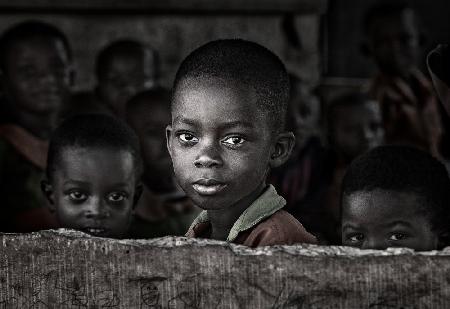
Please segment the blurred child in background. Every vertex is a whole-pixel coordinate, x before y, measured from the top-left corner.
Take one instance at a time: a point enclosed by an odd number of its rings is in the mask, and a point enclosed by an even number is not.
[[[170,109],[171,92],[160,87],[137,94],[128,102],[126,112],[126,119],[139,138],[144,167],[142,180],[144,185],[143,195],[136,209],[133,222],[131,227],[130,236],[134,238],[151,238],[171,235],[178,236],[184,235],[199,211],[178,186],[174,178],[172,163],[170,156],[167,150],[165,132],[166,126],[171,122]]]
[[[2,124],[0,128],[0,190],[4,198],[2,204],[2,214],[0,220],[0,230],[6,232],[25,232],[54,227],[55,223],[54,217],[48,211],[45,200],[39,192],[39,184],[46,166],[46,161],[48,146],[48,139],[58,120],[60,110],[69,98],[69,92],[73,81],[72,56],[68,40],[60,30],[49,24],[36,21],[27,21],[14,26],[6,31],[0,38],[0,64],[2,87],[5,92],[4,110]]]

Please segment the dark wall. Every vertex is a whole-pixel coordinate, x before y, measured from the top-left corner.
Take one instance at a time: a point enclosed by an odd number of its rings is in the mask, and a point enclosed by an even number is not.
[[[96,53],[111,41],[122,38],[132,38],[144,41],[154,48],[160,53],[162,77],[161,83],[170,87],[174,75],[179,64],[188,53],[197,47],[211,40],[222,38],[241,38],[255,41],[266,46],[276,52],[293,71],[297,71],[307,80],[316,81],[319,77],[319,34],[320,18],[318,14],[298,15],[294,16],[294,24],[302,40],[302,48],[298,50],[291,47],[287,41],[282,29],[283,14],[208,14],[204,15],[192,13],[180,14],[81,14],[77,13],[57,14],[48,13],[42,14],[0,14],[0,32],[20,21],[31,19],[36,19],[49,22],[57,26],[66,33],[73,47],[76,65],[78,69],[76,81],[76,88],[81,89],[92,87],[95,83],[94,74],[94,66]]]

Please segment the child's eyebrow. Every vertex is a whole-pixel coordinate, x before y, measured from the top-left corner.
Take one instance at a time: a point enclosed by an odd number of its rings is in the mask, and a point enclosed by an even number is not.
[[[195,120],[186,118],[182,116],[178,116],[174,118],[173,122],[176,123],[181,123],[190,125],[194,126],[198,126],[199,124],[199,122]]]
[[[64,180],[64,185],[74,184],[77,185],[90,185],[90,183],[85,181],[77,180],[70,179],[65,181]]]
[[[390,222],[386,224],[386,226],[391,227],[392,227],[396,225],[404,225],[408,227],[413,227],[413,225],[409,222],[401,220],[395,220],[397,221]]]
[[[343,230],[348,229],[358,230],[360,228],[357,226],[355,226],[351,224],[346,224],[342,226],[342,228]]]
[[[250,122],[244,121],[230,121],[232,122],[228,122],[220,125],[221,129],[228,129],[236,127],[254,128],[254,124]]]

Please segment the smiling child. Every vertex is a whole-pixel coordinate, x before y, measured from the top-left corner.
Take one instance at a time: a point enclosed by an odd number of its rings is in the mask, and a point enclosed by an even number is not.
[[[140,184],[141,164],[138,139],[129,127],[120,121],[109,116],[98,114],[73,116],[62,124],[55,132],[50,143],[47,171],[47,180],[42,181],[42,190],[48,199],[61,227],[80,230],[96,236],[116,238],[122,238],[126,236],[130,224],[132,212],[140,196],[142,189]]]

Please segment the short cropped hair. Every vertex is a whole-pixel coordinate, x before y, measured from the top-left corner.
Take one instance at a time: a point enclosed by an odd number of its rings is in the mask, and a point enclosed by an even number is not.
[[[450,180],[445,166],[429,154],[418,149],[405,146],[380,146],[362,155],[353,161],[346,171],[342,185],[342,197],[347,196],[357,192],[372,191],[377,189],[401,192],[413,193],[417,194],[422,201],[422,209],[419,210],[424,212],[429,218],[433,228],[438,231],[443,230],[449,230],[449,213],[448,208],[450,200]]]
[[[151,54],[153,59],[153,66],[155,69],[153,78],[156,78],[158,74],[158,66],[157,68],[158,60],[158,56],[155,50],[151,48],[143,43],[135,40],[129,39],[122,39],[117,41],[113,42],[102,49],[97,56],[96,61],[96,75],[98,80],[102,80],[107,69],[110,64],[111,59],[115,56],[120,55],[131,55],[139,57],[143,57],[147,52]]]
[[[69,60],[72,60],[72,52],[70,44],[65,34],[55,26],[44,22],[31,20],[30,21],[26,21],[13,26],[5,31],[0,38],[0,68],[4,70],[6,66],[7,56],[12,45],[17,42],[37,38],[49,38],[58,40],[62,42]]]
[[[190,78],[218,78],[227,81],[236,81],[253,89],[256,93],[258,106],[270,117],[270,127],[276,131],[284,130],[286,114],[289,96],[289,78],[284,65],[277,55],[266,48],[256,43],[240,39],[225,39],[210,42],[196,49],[184,59],[179,68],[174,81],[174,93],[176,93],[177,89],[181,82]]]
[[[382,18],[391,17],[400,17],[406,10],[410,10],[414,11],[412,6],[406,2],[399,0],[391,0],[387,1],[383,1],[376,4],[369,8],[366,12],[363,18],[363,27],[365,34],[369,34],[370,29],[374,21]]]
[[[63,122],[53,133],[50,141],[47,164],[47,176],[50,180],[53,173],[58,167],[59,161],[64,150],[68,148],[103,148],[115,150],[124,150],[130,152],[134,159],[137,178],[139,178],[142,170],[142,164],[138,137],[135,134],[124,122],[111,116],[100,114],[80,114],[72,117]]]

